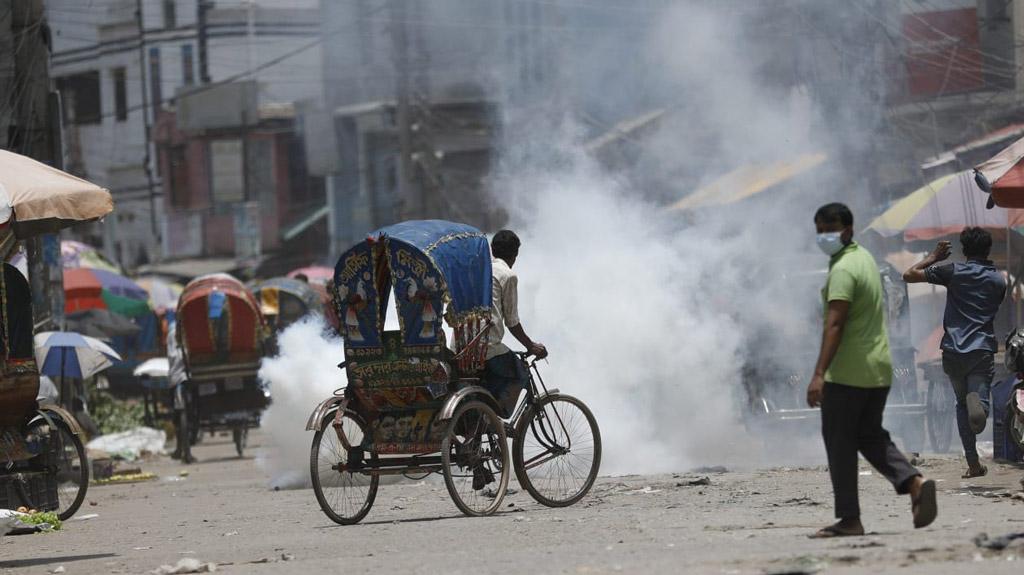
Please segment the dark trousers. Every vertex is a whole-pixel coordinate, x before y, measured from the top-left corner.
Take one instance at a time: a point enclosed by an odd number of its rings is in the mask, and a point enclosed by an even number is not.
[[[868,389],[827,382],[824,387],[821,409],[823,435],[834,493],[836,518],[852,519],[860,517],[858,493],[858,451],[882,475],[894,486],[898,494],[907,494],[911,479],[920,474],[892,442],[889,433],[882,427],[883,413],[889,391],[889,387]]]
[[[495,398],[503,408],[504,412],[498,414],[503,417],[510,416],[522,391],[526,386],[528,378],[527,368],[515,353],[510,351],[486,360],[482,384]]]
[[[976,445],[976,437],[970,426],[966,401],[967,393],[978,393],[986,414],[990,414],[990,388],[995,375],[994,354],[986,350],[977,350],[963,354],[944,351],[942,357],[943,369],[950,379],[956,399],[956,412],[957,424],[966,459],[970,465],[977,465],[980,461]]]

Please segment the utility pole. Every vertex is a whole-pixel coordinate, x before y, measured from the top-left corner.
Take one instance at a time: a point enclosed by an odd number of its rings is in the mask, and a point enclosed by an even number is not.
[[[7,81],[0,85],[6,97],[0,104],[0,126],[4,126],[3,147],[58,168],[63,168],[63,153],[60,137],[60,119],[59,96],[51,90],[49,74],[50,46],[50,32],[45,16],[44,0],[0,0],[0,45],[11,48],[0,59],[0,77]],[[63,284],[59,237],[54,233],[26,240],[29,276],[35,320],[40,327],[61,329],[63,325]]]
[[[402,219],[413,219],[421,217],[422,207],[412,192],[411,178],[413,169],[412,156],[410,100],[409,44],[407,23],[408,9],[407,0],[390,0],[390,32],[393,44],[393,58],[395,70],[396,108],[396,121],[398,133],[400,160],[398,181],[399,195],[402,202]]]
[[[210,7],[207,0],[197,0],[197,42],[199,77],[199,84],[207,84],[212,81],[209,74],[208,55],[208,43],[207,14]]]
[[[150,201],[150,214],[151,232],[155,242],[155,247],[159,248],[161,241],[157,218],[157,197],[152,169],[152,125],[148,114],[153,113],[153,121],[157,120],[155,109],[151,111],[149,103],[146,68],[146,41],[144,23],[143,4],[142,0],[136,0],[136,21],[138,32],[139,61],[142,99],[142,113],[145,141],[145,149],[143,159],[143,168],[147,183],[147,188]],[[159,249],[155,249],[151,259],[158,259]]]

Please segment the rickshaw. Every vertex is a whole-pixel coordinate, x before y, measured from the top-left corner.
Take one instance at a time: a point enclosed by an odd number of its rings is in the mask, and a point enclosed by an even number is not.
[[[953,418],[945,411],[944,393],[948,385],[929,384],[926,391],[920,390],[915,363],[915,353],[910,334],[909,299],[906,286],[899,273],[888,264],[882,263],[879,267],[893,366],[893,381],[885,416],[893,419],[895,435],[902,438],[906,451],[921,452],[926,434],[934,449],[940,452],[948,448]],[[790,425],[802,422],[815,425],[819,418],[819,409],[806,407],[806,385],[810,378],[817,351],[817,347],[806,347],[804,352],[790,352],[779,358],[763,347],[763,338],[754,336],[751,358],[741,371],[748,404],[743,422],[753,431],[766,426]],[[816,306],[820,305],[820,296],[814,292],[825,283],[827,272],[824,268],[815,270],[791,266],[782,266],[795,290],[801,290],[800,295]]]
[[[186,447],[194,443],[200,430],[212,432],[231,431],[237,454],[241,457],[246,446],[248,429],[258,427],[262,411],[269,405],[270,394],[257,377],[260,360],[265,354],[269,331],[257,301],[241,282],[228,274],[212,274],[194,279],[185,288],[179,300],[176,314],[177,322],[176,337],[184,358],[188,379],[185,407],[179,414],[179,439]],[[187,462],[192,459],[187,449],[182,458]]]
[[[253,288],[253,293],[269,326],[272,336],[270,344],[272,349],[270,355],[276,354],[276,336],[289,326],[310,314],[324,315],[324,303],[319,292],[309,283],[287,277],[277,277],[259,283]]]
[[[104,189],[20,155],[0,149],[0,162],[4,167],[0,172],[0,260],[2,266],[0,273],[0,508],[24,507],[56,512],[61,521],[70,518],[80,507],[85,497],[89,480],[89,465],[80,436],[83,432],[72,414],[59,406],[39,401],[40,372],[34,356],[34,324],[31,291],[28,281],[9,261],[16,250],[18,241],[56,231],[80,222],[99,219],[113,210],[110,194]]]
[[[546,387],[533,359],[519,355],[530,376],[524,393],[515,408],[507,411],[486,388],[481,378],[487,349],[492,289],[490,250],[485,235],[471,226],[443,221],[408,221],[383,228],[339,257],[332,286],[344,344],[347,384],[317,406],[307,422],[307,430],[314,431],[309,468],[316,498],[325,515],[339,524],[355,524],[364,518],[374,503],[381,475],[401,475],[415,480],[441,472],[449,494],[460,511],[469,516],[487,516],[499,509],[513,471],[518,481],[539,503],[554,507],[569,506],[584,497],[595,481],[601,461],[600,431],[593,415],[580,400]],[[400,330],[384,330],[389,295],[393,289]],[[442,316],[452,331],[451,350],[441,322]]]

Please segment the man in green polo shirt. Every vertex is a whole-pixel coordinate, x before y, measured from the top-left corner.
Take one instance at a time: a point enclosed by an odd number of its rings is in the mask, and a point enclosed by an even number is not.
[[[882,427],[883,414],[892,379],[892,367],[885,321],[883,293],[879,271],[872,255],[853,241],[853,214],[846,205],[834,203],[821,207],[814,216],[818,246],[830,259],[827,283],[823,290],[824,324],[821,346],[813,377],[806,392],[809,406],[821,408],[822,430],[833,488],[837,522],[818,531],[813,537],[831,537],[864,534],[858,499],[858,452],[902,494],[910,494],[915,528],[924,527],[933,521],[937,513],[935,481],[924,479],[892,442],[888,432]]]

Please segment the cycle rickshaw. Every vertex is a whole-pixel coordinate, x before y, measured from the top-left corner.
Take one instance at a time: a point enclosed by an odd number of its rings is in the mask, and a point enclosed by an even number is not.
[[[254,297],[238,280],[227,274],[212,274],[194,279],[185,288],[179,299],[176,316],[176,337],[184,359],[188,380],[185,407],[179,414],[179,439],[185,446],[194,443],[200,430],[215,431],[231,430],[238,456],[243,456],[249,428],[258,427],[262,411],[269,405],[270,394],[257,377],[260,361],[265,354],[269,332],[264,318]],[[191,454],[186,452],[182,455],[186,461],[191,460]]]
[[[261,310],[268,324],[271,334],[269,355],[276,355],[276,336],[289,326],[310,314],[324,315],[324,302],[320,293],[313,285],[299,280],[283,277],[277,277],[258,283],[253,290],[253,295],[260,304]]]
[[[381,475],[401,475],[415,479],[441,472],[450,495],[460,511],[471,516],[491,515],[500,507],[513,471],[519,483],[541,504],[558,507],[577,503],[591,488],[600,468],[601,436],[594,416],[580,400],[545,387],[535,362],[530,362],[527,390],[514,410],[508,414],[481,383],[490,319],[492,284],[490,252],[486,236],[471,226],[436,220],[405,222],[379,230],[340,256],[332,285],[344,343],[348,385],[316,406],[306,425],[314,432],[309,469],[316,497],[326,516],[340,524],[355,524],[365,517],[374,503]],[[383,330],[390,291],[394,290],[400,330]],[[443,316],[454,333],[450,351],[441,321]]]
[[[81,438],[82,430],[72,414],[59,406],[39,401],[40,371],[35,358],[34,329],[31,289],[27,280],[9,261],[16,250],[18,241],[48,233],[82,222],[95,220],[111,212],[113,205],[109,191],[20,155],[0,150],[4,180],[0,188],[0,330],[0,508],[22,506],[56,513],[61,520],[69,519],[83,503],[89,483],[89,465]]]

